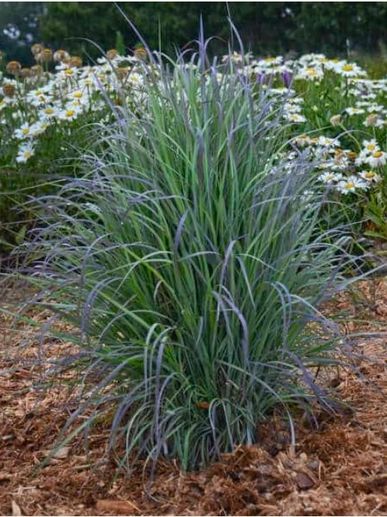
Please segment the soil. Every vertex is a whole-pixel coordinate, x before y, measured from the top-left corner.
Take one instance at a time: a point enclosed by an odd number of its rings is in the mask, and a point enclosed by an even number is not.
[[[319,419],[319,428],[314,430],[301,414],[296,423],[297,441],[295,449],[288,446],[285,432],[275,418],[263,426],[261,442],[253,447],[240,447],[233,454],[225,455],[221,461],[200,472],[183,474],[174,463],[161,463],[153,484],[145,483],[143,464],[136,464],[135,473],[130,479],[118,471],[113,461],[103,461],[108,433],[107,423],[101,422],[90,434],[86,453],[82,437],[74,438],[54,453],[47,465],[39,468],[42,460],[48,456],[75,403],[74,391],[55,385],[44,389],[40,387],[50,366],[50,360],[71,351],[71,346],[58,340],[46,342],[40,331],[26,323],[13,324],[11,317],[0,314],[0,514],[5,515],[351,515],[387,515],[387,413],[386,409],[387,377],[386,360],[387,278],[362,283],[356,291],[339,297],[325,308],[326,312],[338,316],[347,335],[355,331],[354,343],[357,354],[357,371],[342,369],[330,373],[329,382],[353,409],[344,415]],[[3,308],[16,299],[23,288],[15,285],[2,299]],[[47,313],[34,311],[28,314],[43,325],[47,320]],[[40,360],[42,353],[47,360],[43,364]]]

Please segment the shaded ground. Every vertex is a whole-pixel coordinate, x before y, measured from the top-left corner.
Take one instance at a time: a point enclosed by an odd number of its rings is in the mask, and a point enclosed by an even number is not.
[[[274,421],[266,427],[261,446],[240,449],[203,472],[183,476],[174,464],[161,465],[156,482],[146,489],[142,481],[142,466],[138,464],[138,474],[129,480],[116,473],[113,462],[104,462],[96,468],[91,467],[103,454],[107,430],[103,422],[94,430],[89,441],[89,454],[85,453],[81,439],[73,440],[68,446],[59,450],[48,466],[35,473],[36,467],[49,452],[74,403],[70,393],[55,386],[45,391],[35,388],[44,372],[37,361],[42,350],[39,334],[25,324],[12,329],[10,319],[2,315],[0,319],[0,514],[47,515],[169,514],[252,515],[387,515],[387,400],[386,337],[358,338],[356,348],[360,355],[358,363],[363,378],[347,371],[332,372],[331,381],[338,392],[355,410],[347,416],[321,420],[319,431],[312,430],[300,416],[297,422],[297,446],[295,451],[288,450],[285,434]],[[351,322],[344,325],[348,332],[378,332],[387,330],[387,279],[363,283],[358,293],[341,297],[328,307],[329,312],[339,313],[344,311]],[[60,356],[69,346],[51,340],[45,347],[48,358]],[[43,322],[46,317],[43,313],[33,316]],[[10,291],[7,296],[12,299],[17,291]]]

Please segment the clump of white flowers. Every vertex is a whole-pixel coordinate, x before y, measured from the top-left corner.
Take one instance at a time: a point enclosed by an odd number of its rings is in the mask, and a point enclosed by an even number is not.
[[[250,53],[242,55],[235,52],[220,59],[225,69],[217,70],[216,79],[221,87],[229,80],[231,62],[233,71],[272,101],[267,123],[278,113],[284,123],[292,132],[292,148],[281,157],[288,161],[285,165],[290,175],[297,153],[305,151],[315,166],[317,181],[334,191],[346,195],[378,188],[382,181],[387,162],[387,151],[381,147],[387,142],[383,132],[387,128],[386,109],[387,79],[371,80],[360,66],[342,59],[331,59],[319,53],[306,54],[294,60],[279,56],[257,59]],[[37,64],[29,69],[23,68],[19,63],[12,61],[6,67],[8,74],[0,77],[0,137],[13,143],[17,149],[14,158],[16,164],[25,164],[39,153],[39,144],[50,139],[53,130],[61,134],[64,139],[68,139],[72,129],[83,125],[88,115],[95,122],[109,123],[110,106],[126,102],[135,104],[147,102],[146,77],[148,73],[158,78],[157,65],[147,63],[145,50],[121,57],[115,49],[110,50],[93,65],[83,65],[80,57],[71,55],[65,50],[53,51],[35,44],[32,48]],[[318,92],[323,80],[330,81],[329,86],[344,102],[341,109],[326,115],[327,125],[316,127],[312,119],[321,115],[321,110],[313,100],[307,110],[309,87]],[[368,134],[357,147],[342,143],[342,133],[351,131],[354,124],[362,128],[363,134]],[[198,67],[189,63],[177,65],[195,73],[201,73]],[[10,126],[12,130],[8,138],[1,135]],[[46,64],[52,62],[52,71],[48,71]],[[334,138],[332,131],[340,134]],[[207,75],[208,82],[214,79]]]

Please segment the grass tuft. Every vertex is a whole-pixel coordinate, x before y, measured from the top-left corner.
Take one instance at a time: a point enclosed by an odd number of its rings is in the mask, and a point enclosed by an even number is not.
[[[343,272],[354,262],[348,251],[349,229],[321,230],[321,208],[328,203],[326,195],[310,173],[313,163],[300,151],[290,166],[276,159],[286,144],[287,127],[281,122],[282,106],[268,98],[263,88],[229,60],[222,64],[207,59],[205,42],[199,42],[200,51],[189,59],[161,60],[150,67],[134,108],[116,107],[117,121],[111,127],[97,126],[99,138],[84,160],[85,175],[65,181],[60,194],[40,199],[42,220],[29,245],[31,261],[26,270],[49,294],[51,309],[73,324],[75,330],[70,336],[83,352],[79,375],[80,383],[95,371],[100,378],[69,420],[68,427],[85,411],[89,416],[84,428],[113,408],[110,447],[126,443],[122,464],[130,463],[134,455],[145,455],[152,463],[162,456],[177,458],[184,470],[199,467],[242,444],[253,444],[259,435],[259,424],[279,405],[291,423],[296,406],[311,413],[314,403],[331,412],[338,407],[316,378],[317,368],[335,361],[332,353],[340,333],[318,310],[318,306],[344,283]]]

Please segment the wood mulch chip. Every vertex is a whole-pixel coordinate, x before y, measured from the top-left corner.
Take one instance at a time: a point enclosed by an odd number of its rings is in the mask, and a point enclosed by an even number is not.
[[[342,324],[348,333],[355,330],[359,335],[355,343],[361,375],[342,369],[336,372],[330,380],[341,397],[354,409],[344,416],[321,420],[318,430],[313,429],[301,416],[297,421],[297,445],[295,450],[289,448],[278,423],[272,421],[263,426],[261,443],[252,447],[242,447],[201,472],[183,474],[174,463],[160,463],[154,484],[144,483],[142,464],[136,466],[137,472],[129,479],[117,471],[113,461],[98,462],[104,455],[109,428],[101,422],[90,434],[87,453],[81,437],[77,437],[55,452],[47,467],[36,469],[41,461],[47,456],[74,406],[74,392],[57,385],[44,389],[38,388],[48,366],[42,366],[39,357],[44,352],[47,359],[59,357],[71,351],[71,345],[57,341],[44,342],[37,331],[24,323],[12,324],[10,316],[0,315],[0,515],[376,515],[387,515],[387,420],[386,401],[387,387],[386,350],[387,338],[381,334],[387,330],[387,279],[378,279],[362,283],[356,292],[340,296],[325,308],[329,314],[344,314]],[[18,297],[17,286],[2,296],[2,306]],[[44,312],[29,314],[43,323],[48,319]],[[373,332],[375,336],[367,337],[361,335]]]

